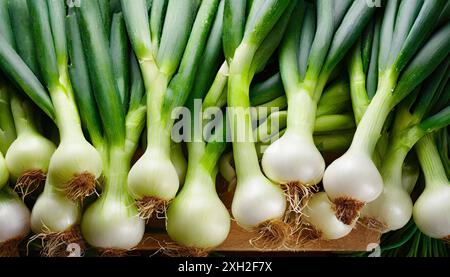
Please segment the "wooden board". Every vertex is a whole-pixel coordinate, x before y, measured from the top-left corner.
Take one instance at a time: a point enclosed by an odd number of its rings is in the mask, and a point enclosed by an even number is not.
[[[379,245],[381,233],[367,228],[357,223],[356,228],[348,235],[342,239],[329,241],[323,240],[317,240],[297,245],[289,245],[289,248],[285,247],[274,249],[262,249],[254,247],[249,241],[257,237],[257,233],[248,232],[237,225],[235,221],[232,221],[230,233],[226,241],[221,245],[212,251],[225,252],[272,252],[276,251],[281,252],[303,252],[348,251],[370,251],[374,245]],[[148,232],[137,249],[144,251],[157,251],[169,245],[175,244],[166,233],[156,233]],[[228,184],[219,176],[217,180],[217,190],[225,206],[230,210],[233,197],[234,191],[227,191]],[[148,224],[149,229],[165,230],[164,219],[153,219]]]
[[[289,251],[298,252],[303,251],[317,251],[321,252],[326,251],[366,251],[370,250],[369,245],[374,244],[379,244],[380,238],[380,234],[377,232],[366,228],[360,225],[347,236],[341,239],[332,241],[318,240],[309,242],[301,245],[293,246],[289,248],[284,247],[275,249],[259,249],[251,245],[250,240],[256,237],[255,233],[245,231],[241,228],[233,221],[231,227],[230,233],[227,240],[220,246],[213,250],[215,251],[224,252],[267,252],[280,251],[284,252]],[[168,245],[174,244],[166,233],[147,233],[142,242],[137,248],[138,250],[149,251],[156,251]],[[160,226],[161,222],[151,224],[154,226]]]

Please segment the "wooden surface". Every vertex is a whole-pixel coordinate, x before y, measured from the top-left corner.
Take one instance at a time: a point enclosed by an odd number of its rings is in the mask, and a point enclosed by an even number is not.
[[[228,252],[272,252],[276,251],[285,252],[300,252],[351,251],[369,251],[371,244],[379,244],[380,240],[380,233],[366,228],[359,224],[356,224],[356,228],[347,236],[341,239],[332,241],[318,240],[308,242],[297,245],[289,245],[289,248],[285,247],[274,249],[262,249],[254,247],[249,241],[257,237],[257,233],[248,232],[237,225],[235,221],[232,221],[230,233],[226,241],[221,245],[211,251]],[[136,250],[149,251],[156,251],[168,246],[175,244],[166,233],[148,231],[141,243]],[[234,192],[225,190],[228,185],[219,177],[217,181],[217,189],[222,200],[226,207],[230,210]],[[164,219],[153,219],[148,224],[149,230],[165,230],[165,223]]]
[[[380,240],[380,235],[379,233],[366,228],[360,225],[350,234],[342,239],[330,241],[318,240],[299,245],[274,249],[258,249],[250,244],[250,240],[256,237],[255,233],[248,232],[240,228],[233,220],[231,227],[230,233],[226,241],[220,246],[212,251],[231,252],[258,252],[263,251],[267,252],[280,251],[292,251],[296,252],[303,251],[367,251],[369,244],[374,243],[378,244]],[[174,244],[170,239],[166,233],[147,233],[142,243],[136,248],[139,250],[149,251],[151,250],[155,251]],[[161,227],[162,222],[152,222],[153,227]]]

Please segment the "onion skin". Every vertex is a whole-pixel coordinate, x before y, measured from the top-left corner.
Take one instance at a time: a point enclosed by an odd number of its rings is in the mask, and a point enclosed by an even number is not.
[[[446,184],[435,186],[428,186],[414,204],[413,213],[414,220],[419,229],[425,234],[430,237],[438,239],[442,239],[447,238],[450,234],[450,186]]]
[[[171,203],[167,212],[166,228],[170,237],[181,245],[189,248],[206,249],[211,249],[218,246],[224,242],[227,237],[230,230],[230,216],[227,209],[218,196],[215,190],[215,183],[211,175],[200,167],[195,170],[192,178],[188,177],[187,182],[180,193]]]
[[[45,174],[48,172],[49,164],[51,158],[57,147],[49,140],[42,136],[31,133],[32,134],[24,134],[19,136],[11,145],[5,157],[7,166],[12,178],[16,180],[28,171],[39,170]]]
[[[11,240],[21,239],[25,237],[30,231],[30,212],[26,206],[18,197],[15,193],[8,189],[0,193],[0,244],[7,242]]]
[[[142,239],[145,231],[145,221],[139,217],[137,209],[131,200],[129,205],[122,203],[118,200],[110,199],[106,200],[107,197],[102,197],[89,207],[84,214],[81,223],[81,229],[83,236],[89,244],[98,248],[109,249],[113,249],[130,250],[138,245]]]
[[[339,239],[349,234],[352,230],[355,224],[347,225],[342,222],[336,217],[335,212],[333,208],[333,204],[329,200],[327,194],[323,192],[320,192],[315,194],[309,199],[308,204],[303,211],[303,218],[305,222],[309,223],[313,227],[315,231],[319,233],[321,239],[332,240]]]
[[[408,223],[412,216],[413,204],[410,196],[402,187],[390,186],[386,186],[380,196],[374,201],[366,205],[361,212],[361,217],[365,217],[377,220],[384,228],[383,233],[400,229],[404,227]]]
[[[2,154],[0,152],[0,189],[6,184],[9,178],[9,172],[7,169],[6,163],[4,158]]]
[[[321,154],[317,149],[312,138],[308,138],[292,132],[287,131],[281,138],[270,145],[266,150],[262,159],[262,167],[268,178],[280,184],[297,183],[307,186],[319,183],[322,178],[325,168],[325,163]]]
[[[233,216],[239,225],[245,229],[250,230],[256,228],[265,223],[274,220],[283,218],[286,208],[286,197],[281,187],[273,183],[261,175],[262,176],[250,176],[243,180],[237,180],[237,185],[232,204],[232,212]]]
[[[70,230],[75,226],[79,224],[81,213],[80,206],[76,203],[68,199],[62,194],[58,192],[49,191],[45,191],[40,195],[32,209],[31,218],[31,227],[33,232],[37,234],[50,232],[55,233],[65,232]]]
[[[341,157],[333,162],[327,169],[324,174],[323,183],[325,191],[331,200],[334,201],[335,199],[347,197],[363,203],[368,203],[373,201],[380,195],[383,190],[383,180],[378,170],[369,155],[349,150]]]
[[[78,139],[80,140],[62,141],[61,143],[54,153],[50,161],[48,177],[52,179],[52,184],[61,189],[65,189],[69,182],[75,177],[80,174],[92,174],[95,179],[99,178],[102,172],[102,160],[100,155],[96,149],[83,138]]]
[[[128,175],[128,186],[130,194],[136,199],[140,200],[147,196],[151,196],[163,200],[168,201],[174,198],[179,188],[179,177],[175,168],[169,157],[165,158],[160,155],[154,155],[150,152],[146,152],[136,163],[131,169]]]

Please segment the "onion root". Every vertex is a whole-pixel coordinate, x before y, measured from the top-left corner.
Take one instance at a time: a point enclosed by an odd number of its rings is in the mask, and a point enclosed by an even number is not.
[[[46,174],[41,170],[31,170],[27,172],[26,172],[21,176],[17,179],[16,184],[14,187],[14,190],[21,195],[22,199],[29,195],[35,191],[43,184],[44,184],[46,178]]]
[[[84,199],[84,198],[93,194],[97,191],[95,190],[96,186],[96,180],[94,175],[87,172],[85,172],[77,175],[68,182],[65,188],[65,193],[68,198],[75,201],[80,201]]]
[[[167,201],[153,197],[144,197],[144,198],[140,200],[136,200],[136,204],[138,208],[140,217],[145,220],[149,220],[152,217],[153,213],[160,214],[165,214],[168,205]]]
[[[357,219],[360,211],[362,208],[366,204],[358,200],[348,197],[338,197],[340,198],[336,198],[333,202],[334,203],[333,207],[335,211],[337,218],[342,222],[347,225],[351,225],[355,219]]]

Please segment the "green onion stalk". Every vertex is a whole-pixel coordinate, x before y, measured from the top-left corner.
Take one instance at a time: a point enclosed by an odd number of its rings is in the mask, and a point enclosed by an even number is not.
[[[69,63],[67,45],[66,30],[64,19],[66,12],[65,2],[58,0],[49,1],[27,1],[30,17],[33,22],[32,27],[36,50],[37,58],[42,78],[49,91],[55,116],[55,120],[60,136],[60,143],[50,161],[48,177],[58,190],[64,193],[68,198],[76,200],[82,199],[95,191],[96,180],[102,173],[102,160],[99,153],[86,139],[83,133],[78,108],[74,98],[72,85],[68,71]]]
[[[174,121],[172,114],[176,108],[183,105],[193,86],[194,74],[198,67],[219,4],[218,0],[198,1],[179,1],[169,0],[166,8],[161,8],[162,3],[152,5],[149,20],[145,7],[145,1],[121,1],[129,37],[140,66],[147,94],[147,148],[143,156],[133,165],[128,176],[128,186],[130,192],[137,202],[142,218],[150,218],[154,212],[164,212],[168,202],[174,198],[180,186],[180,181],[175,167],[170,158],[170,152],[172,128]]]
[[[399,229],[405,226],[411,218],[413,210],[413,203],[409,194],[411,190],[409,185],[404,184],[403,177],[404,171],[403,166],[408,153],[417,142],[424,136],[446,126],[450,123],[449,107],[430,115],[431,110],[434,103],[442,101],[442,93],[448,80],[448,66],[449,62],[445,61],[442,65],[440,65],[415,93],[413,93],[399,105],[395,115],[395,119],[390,131],[389,146],[384,155],[383,161],[380,167],[380,173],[383,179],[383,191],[375,201],[369,203],[362,209],[361,214],[362,220],[368,223],[382,232],[386,232]]]
[[[284,220],[284,216],[286,209],[286,198],[283,191],[279,185],[267,179],[261,171],[255,145],[249,94],[250,84],[255,74],[261,71],[280,42],[297,1],[226,1],[223,39],[225,54],[229,67],[228,90],[228,116],[230,124],[237,181],[231,209],[234,218],[241,227],[248,230],[256,230],[259,234],[258,239],[252,242],[262,242],[261,247],[279,247],[285,242],[288,228]],[[250,9],[246,18],[246,8]]]
[[[48,170],[50,158],[55,150],[54,144],[39,133],[33,118],[39,113],[25,100],[18,96],[19,92],[10,85],[5,85],[4,90],[9,90],[10,100],[6,100],[2,103],[11,107],[3,107],[5,111],[3,116],[5,121],[8,120],[15,125],[18,135],[8,152],[4,148],[6,162],[12,178],[16,185],[16,189],[23,195],[30,193],[40,185],[45,179]],[[17,50],[19,54],[25,58],[25,63],[35,72],[37,72],[37,64],[34,53],[35,49],[31,34],[30,23],[28,20],[23,20],[24,17],[29,18],[27,5],[25,0],[17,1],[4,1],[1,6],[2,14],[2,33],[9,44]],[[13,134],[6,129],[5,134]],[[10,138],[5,137],[5,141],[10,141],[11,135]],[[14,23],[14,31],[10,26]],[[16,34],[13,36],[13,30]]]
[[[9,148],[11,144],[15,139],[16,135],[15,127],[13,123],[10,107],[10,91],[8,87],[4,86],[4,80],[0,79],[0,138],[0,257],[5,257],[18,256],[18,245],[28,234],[30,230],[30,211],[13,190],[8,186],[9,172],[3,155]]]
[[[445,215],[450,209],[449,203],[450,189],[450,184],[442,161],[436,145],[434,134],[429,134],[420,140],[415,147],[421,167],[425,177],[425,188],[414,204],[413,215],[414,220],[418,228],[426,235],[432,238],[447,240],[450,238],[450,222]]]
[[[10,145],[14,140],[16,135],[15,131],[15,127],[12,123],[12,116],[9,103],[10,98],[8,89],[2,86],[0,89],[0,104],[1,108],[0,115],[0,189],[8,183],[9,177],[9,173],[3,153],[7,151]]]
[[[378,64],[371,74],[377,74],[375,81],[371,81],[371,86],[376,85],[375,94],[360,120],[351,145],[348,151],[341,157],[333,162],[325,172],[323,180],[324,189],[335,206],[336,215],[344,224],[352,224],[358,217],[360,211],[366,203],[374,201],[383,191],[383,179],[372,158],[386,120],[392,109],[430,75],[448,55],[450,51],[450,25],[447,18],[443,24],[439,22],[440,15],[447,1],[388,1],[381,22],[379,34],[378,45],[373,45],[372,49],[378,48]]]
[[[214,133],[208,136],[203,136],[204,131],[194,126],[202,126],[215,123],[215,119],[205,119],[210,116],[218,117],[220,110],[225,104],[222,100],[222,94],[217,92],[226,91],[226,83],[223,73],[224,67],[220,66],[222,46],[222,32],[224,8],[223,0],[219,5],[201,60],[203,66],[198,69],[195,84],[186,102],[186,106],[189,110],[191,116],[188,121],[192,124],[189,133],[185,138],[188,151],[188,169],[185,183],[176,197],[171,201],[166,214],[166,226],[169,236],[178,243],[178,253],[199,256],[207,254],[207,252],[223,243],[227,237],[230,230],[230,215],[227,209],[218,196],[215,182],[218,169],[218,161],[226,147],[225,125],[226,119],[222,117],[215,128]],[[206,100],[201,104],[202,98]],[[217,72],[216,77],[213,72]]]
[[[334,69],[359,36],[374,12],[376,8],[370,8],[365,1],[341,1],[335,5],[331,5],[326,1],[318,1],[314,5],[301,1],[296,8],[280,50],[280,72],[286,92],[288,104],[287,117],[287,127],[282,137],[267,147],[262,159],[263,172],[272,180],[283,185],[288,195],[291,210],[295,213],[300,215],[308,200],[316,190],[315,186],[321,181],[325,168],[325,162],[321,154],[315,145],[313,136],[317,111],[317,106],[325,86]],[[328,123],[333,124],[341,119],[335,118]]]
[[[10,146],[5,156],[6,163],[13,182],[15,182],[15,190],[19,192],[23,197],[31,193],[44,183],[49,167],[50,160],[56,148],[53,142],[42,135],[39,131],[34,119],[36,112],[28,101],[14,94],[11,98],[11,108],[17,134],[17,138]]]
[[[314,140],[317,148],[322,152],[332,153],[346,150],[350,144],[352,137],[351,129],[355,125],[354,120],[347,114],[350,104],[349,86],[344,80],[339,80],[327,86],[319,102],[316,115],[318,119],[316,122]],[[287,115],[285,109],[284,102],[276,104],[274,100],[284,96],[285,94],[280,75],[278,73],[261,82],[252,85],[250,92],[250,100],[251,106],[257,109],[261,107],[270,107],[276,109],[272,114],[269,108],[265,117],[257,119],[259,124],[254,131],[254,135],[257,140],[256,146],[258,155],[260,159],[264,153],[265,149],[285,132]],[[220,173],[230,184],[236,176],[231,164],[232,158],[231,153],[223,156],[221,159]]]
[[[73,79],[80,80],[74,88],[76,101],[83,111],[82,120],[99,152],[103,153],[103,173],[101,181],[101,193],[98,199],[86,207],[81,219],[81,233],[88,244],[97,249],[101,255],[119,255],[136,247],[142,239],[145,231],[145,221],[140,218],[138,209],[129,191],[127,178],[133,157],[139,144],[139,140],[145,123],[144,86],[138,63],[128,44],[125,22],[122,12],[112,13],[110,23],[102,15],[101,10],[95,1],[85,1],[79,7],[75,7],[66,18],[66,23],[69,33],[69,52],[72,63],[70,73]]]
[[[49,164],[49,168],[44,190],[33,207],[31,218],[31,229],[36,234],[32,239],[40,238],[44,240],[43,255],[61,255],[61,241],[74,242],[79,242],[81,238],[76,226],[79,222],[80,214],[80,205],[66,196],[69,183],[76,186],[72,192],[83,190],[82,196],[88,193],[84,188],[88,187],[88,192],[95,188],[95,178],[99,176],[101,171],[101,160],[99,154],[85,139],[79,121],[77,108],[74,102],[69,79],[67,73],[67,57],[65,49],[66,43],[63,18],[65,14],[64,2],[58,1],[24,1],[13,4],[21,5],[22,9],[15,10],[18,17],[25,21],[34,19],[31,32],[34,37],[36,55],[31,51],[24,51],[25,47],[17,47],[17,53],[13,45],[21,43],[17,31],[8,26],[7,31],[0,34],[0,53],[1,67],[6,76],[12,81],[45,113],[59,126],[61,144],[53,154]],[[50,96],[38,78],[36,72],[39,72],[39,77],[44,80],[50,92]],[[33,57],[37,62],[37,67],[31,68]],[[19,24],[13,27],[18,28]]]

